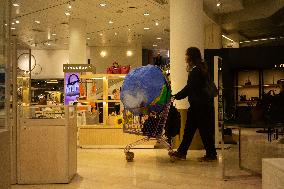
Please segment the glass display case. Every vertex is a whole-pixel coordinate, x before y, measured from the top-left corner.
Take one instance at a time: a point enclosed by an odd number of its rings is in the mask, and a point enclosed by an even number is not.
[[[77,115],[75,106],[45,106],[19,106],[18,109],[17,150],[17,182],[20,184],[35,184],[58,183],[69,183],[76,173],[77,169]],[[30,155],[32,154],[38,154],[36,155]]]

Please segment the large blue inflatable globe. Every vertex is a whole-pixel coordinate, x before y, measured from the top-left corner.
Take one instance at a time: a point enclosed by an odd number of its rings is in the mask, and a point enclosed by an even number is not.
[[[170,99],[171,92],[167,81],[160,68],[156,66],[150,65],[134,68],[125,78],[121,91],[121,99],[124,105],[124,109],[129,111],[136,115],[139,114],[145,114],[151,111],[161,111],[164,106]]]

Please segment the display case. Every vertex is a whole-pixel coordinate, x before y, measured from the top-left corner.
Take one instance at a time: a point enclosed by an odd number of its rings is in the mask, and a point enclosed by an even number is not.
[[[76,107],[72,106],[18,106],[18,113],[17,144],[17,183],[22,184],[62,183],[69,183],[76,173],[77,171],[77,145],[76,136],[77,132],[76,117]]]
[[[236,79],[235,83],[236,83],[235,87],[236,91],[236,102],[237,106],[247,106],[254,105],[261,96],[261,74],[260,70],[240,70],[236,72]]]
[[[120,89],[123,83],[126,74],[90,74],[88,75],[81,75],[80,79],[84,87],[86,96],[81,99],[78,100],[77,108],[81,109],[78,112],[82,124],[79,127],[78,141],[78,145],[83,148],[85,147],[88,148],[96,147],[101,148],[119,148],[123,147],[131,142],[142,138],[141,136],[131,135],[124,133],[122,129],[122,124],[117,121],[120,117],[119,113],[123,110],[123,106],[119,98],[120,97],[113,92]],[[149,144],[142,147],[153,147],[154,142],[149,142]],[[79,103],[84,105],[79,105]]]

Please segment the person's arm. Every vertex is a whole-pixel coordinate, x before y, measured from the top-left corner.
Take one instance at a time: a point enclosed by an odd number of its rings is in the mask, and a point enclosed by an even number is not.
[[[193,68],[193,69],[190,73],[187,84],[182,90],[175,95],[172,96],[176,99],[179,100],[186,98],[189,94],[194,92],[195,91],[199,88],[200,88],[201,83],[200,80],[200,74],[201,74],[199,69],[195,68]]]
[[[188,95],[188,87],[189,89],[188,83],[182,90],[177,93],[178,94],[173,95],[174,99],[179,100],[186,98]]]

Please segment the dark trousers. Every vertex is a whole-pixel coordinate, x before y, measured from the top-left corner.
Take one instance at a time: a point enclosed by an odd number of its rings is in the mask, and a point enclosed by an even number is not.
[[[217,155],[214,142],[214,107],[213,105],[203,104],[204,105],[200,104],[196,105],[191,105],[187,113],[187,118],[185,127],[184,132],[183,139],[178,149],[178,153],[183,155],[187,155],[187,152],[195,133],[197,129],[198,128],[204,147],[206,151],[206,156],[213,156]]]

